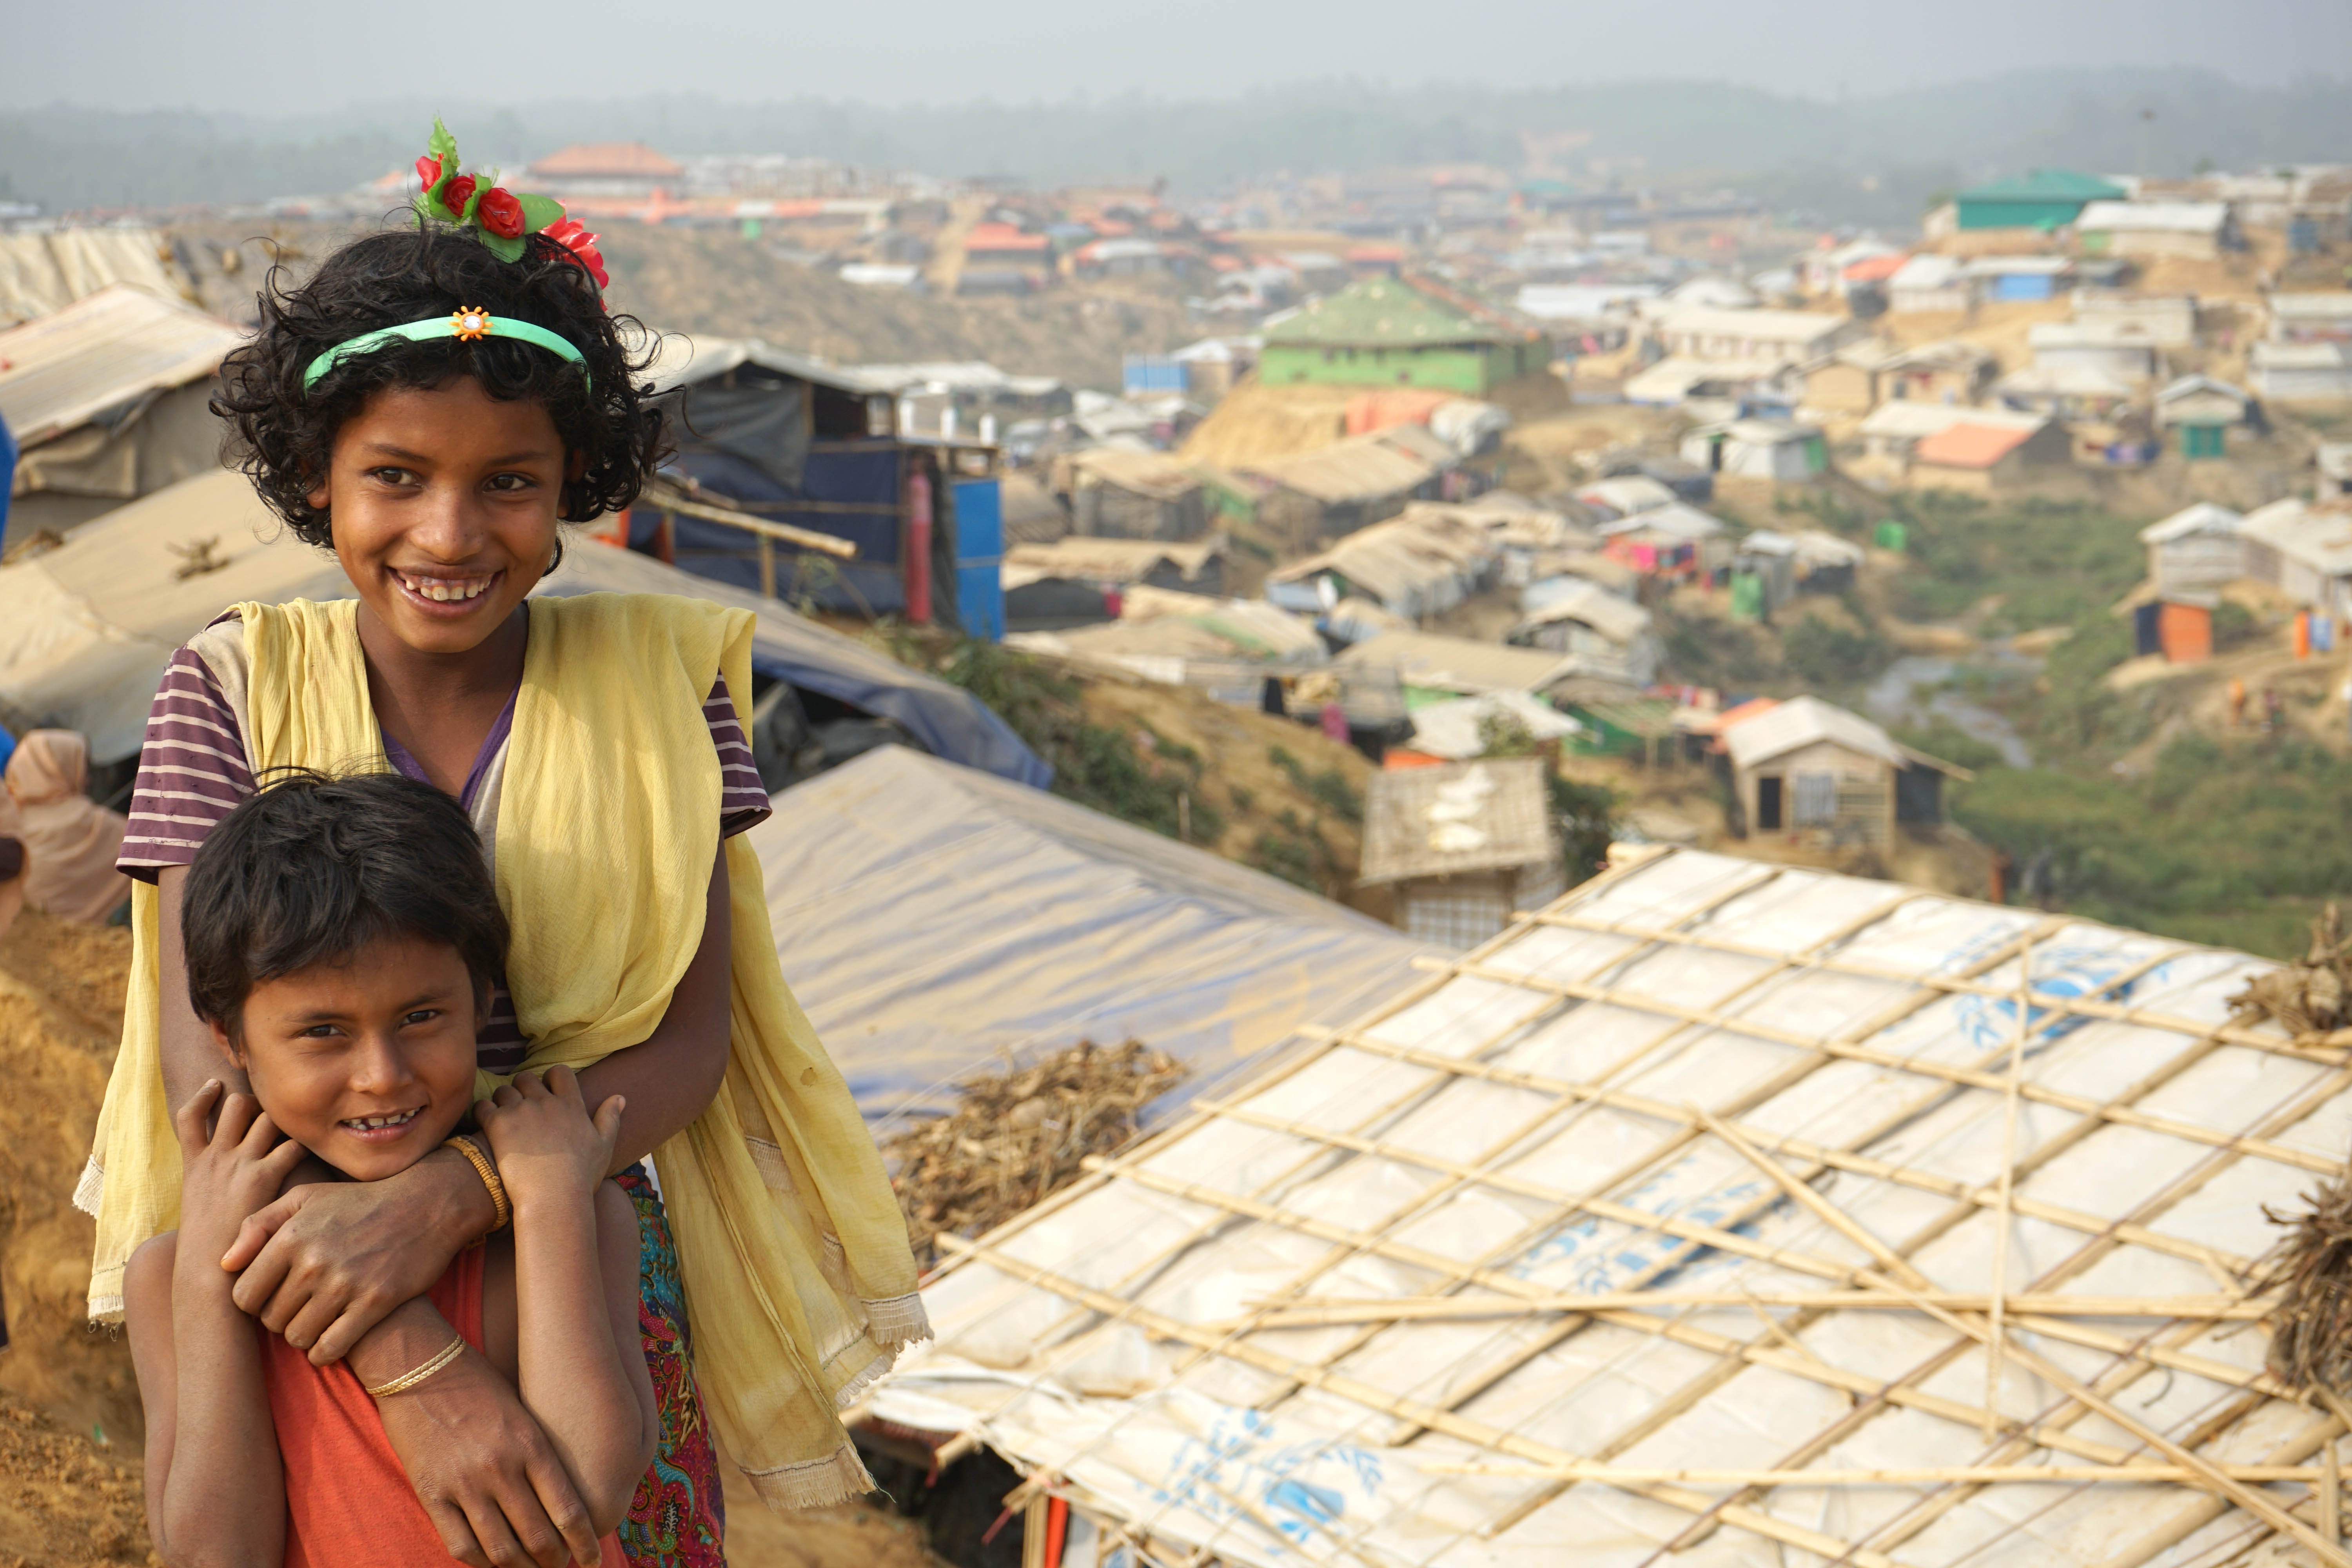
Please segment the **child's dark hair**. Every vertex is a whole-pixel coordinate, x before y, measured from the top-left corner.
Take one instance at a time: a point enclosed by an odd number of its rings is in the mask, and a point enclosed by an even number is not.
[[[197,1016],[236,1032],[244,1002],[257,985],[322,962],[338,962],[382,937],[409,936],[452,945],[467,964],[479,1001],[502,971],[509,931],[475,828],[457,802],[431,785],[391,773],[340,778],[290,769],[236,807],[208,834],[193,861],[184,888],[181,918],[190,1000]]]
[[[651,362],[654,340],[633,317],[608,315],[592,278],[565,247],[540,234],[528,237],[522,258],[510,264],[497,258],[471,232],[424,226],[369,234],[334,252],[305,283],[289,289],[274,266],[260,295],[258,335],[225,359],[212,411],[232,425],[226,453],[299,538],[316,546],[331,547],[329,517],[308,501],[329,470],[336,432],[372,394],[389,388],[436,388],[455,374],[471,374],[494,399],[532,399],[546,406],[569,456],[585,454],[585,471],[563,486],[560,516],[581,522],[629,506],[661,455],[663,418],[634,375]],[[402,340],[342,360],[306,392],[303,376],[317,356],[369,331],[477,308],[547,328],[581,350],[586,368],[533,344],[509,338]],[[633,357],[628,340],[640,339],[643,350]]]

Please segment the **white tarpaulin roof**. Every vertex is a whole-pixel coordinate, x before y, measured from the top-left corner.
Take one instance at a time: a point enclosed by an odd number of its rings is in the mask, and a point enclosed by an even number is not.
[[[909,1428],[972,1432],[1163,1563],[1505,1568],[1782,1568],[1834,1562],[1862,1568],[2189,1568],[2231,1562],[2285,1521],[2309,1535],[2319,1450],[2347,1434],[2341,1417],[2279,1396],[2237,1283],[2275,1235],[2260,1213],[2341,1172],[2352,1119],[2352,1064],[2340,1042],[2231,1024],[2228,999],[2269,963],[2137,932],[1820,871],[1669,849],[1617,868],[1121,1156],[959,1255],[924,1292],[938,1336],[877,1387],[872,1414]],[[2290,1468],[2283,1478],[2146,1479],[2115,1470],[2167,1459]],[[2066,1466],[2041,1481],[2005,1468]]]
[[[773,816],[749,835],[761,858],[782,968],[869,1119],[952,1109],[952,1080],[1089,1038],[1108,1046],[1134,1037],[1186,1062],[1194,1073],[1175,1097],[1186,1098],[1311,1022],[1333,1023],[1410,981],[1409,962],[1429,947],[1316,894],[1043,792],[896,747],[884,747],[775,795]]]

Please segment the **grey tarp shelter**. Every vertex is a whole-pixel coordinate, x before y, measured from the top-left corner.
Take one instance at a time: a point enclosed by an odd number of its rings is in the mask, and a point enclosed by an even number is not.
[[[334,558],[295,541],[264,507],[243,475],[224,470],[188,479],[77,529],[63,544],[0,569],[0,715],[82,731],[89,739],[94,763],[111,763],[138,752],[151,700],[173,650],[231,603],[348,597],[350,586]],[[752,660],[756,671],[901,723],[920,743],[941,755],[1039,788],[1050,781],[1051,771],[991,710],[968,694],[753,594],[681,572],[649,558],[575,537],[562,565],[535,591],[560,595],[608,591],[681,594],[751,610],[759,616]],[[207,539],[219,568],[180,578],[189,551]]]
[[[1254,1069],[1304,1024],[1332,1021],[1412,983],[1414,956],[1434,951],[1348,909],[1265,875],[1060,798],[898,747],[883,747],[776,795],[774,816],[753,830],[782,970],[871,1121],[950,1109],[949,1084],[967,1074],[1090,1039],[1108,1046],[1133,1037],[1188,1062],[1194,1076],[1158,1105],[1161,1112],[1237,1068]]]

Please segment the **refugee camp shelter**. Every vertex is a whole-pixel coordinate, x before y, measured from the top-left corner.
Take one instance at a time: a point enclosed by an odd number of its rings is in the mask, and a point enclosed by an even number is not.
[[[1197,538],[1208,526],[1203,488],[1199,476],[1181,462],[1157,452],[1107,446],[1084,448],[1063,460],[1056,474],[1057,489],[1067,496],[1076,532],[1081,535],[1154,541],[1179,541]]]
[[[1747,417],[1693,429],[1681,442],[1681,454],[1685,459],[1714,473],[1785,482],[1803,482],[1821,476],[1829,468],[1826,443],[1820,426],[1790,419]]]
[[[2246,391],[2225,381],[2193,374],[2168,384],[2155,395],[2154,417],[2158,427],[2171,434],[2180,457],[2193,460],[2225,457],[2228,437],[2231,431],[2245,429],[2260,419],[2259,405]]]
[[[1981,285],[1961,258],[1935,253],[1923,253],[1913,256],[1885,280],[1887,308],[1891,313],[1964,313],[1972,310],[1979,295]]]
[[[50,314],[114,285],[130,285],[162,299],[186,299],[190,281],[179,250],[162,230],[141,225],[109,225],[47,228],[28,227],[0,233],[0,329]]]
[[[2274,1235],[2261,1210],[2302,1215],[2315,1183],[2339,1175],[2352,1096],[2336,1058],[2269,1024],[2233,1019],[2230,998],[2276,964],[2183,942],[1889,883],[1663,847],[1612,855],[1611,871],[1178,1121],[978,1243],[961,1242],[924,1293],[936,1340],[908,1353],[871,1394],[871,1416],[936,1446],[968,1434],[1037,1478],[1039,1534],[1051,1499],[1068,1510],[1065,1540],[1240,1568],[1630,1568],[1633,1564],[2107,1565],[2141,1568],[2317,1559],[2317,1489],[2335,1484],[2345,1423],[2273,1382],[2240,1285]]]
[[[1118,618],[1121,595],[1138,586],[1218,597],[1223,594],[1226,540],[1222,534],[1187,542],[1071,536],[1049,544],[1022,544],[1010,547],[1001,568],[1007,633],[1049,630]]]
[[[0,416],[18,444],[5,546],[13,546],[45,529],[61,533],[132,500],[219,466],[224,428],[208,409],[215,374],[224,356],[245,340],[245,333],[176,300],[130,285],[114,285],[80,298],[56,311],[0,332]]]
[[[1834,842],[1883,847],[1892,843],[1896,824],[1931,825],[1942,821],[1941,787],[1945,777],[1971,777],[1965,770],[1903,746],[1866,719],[1809,695],[1782,702],[1722,730],[1738,820],[1747,834],[1817,830]]]
[[[1421,426],[1405,424],[1347,438],[1305,453],[1254,462],[1246,471],[1273,489],[1259,504],[1260,521],[1287,535],[1307,541],[1346,533],[1396,514],[1411,500],[1442,499],[1445,476],[1458,465],[1459,456],[1448,444]]]
[[[1577,582],[1547,596],[1542,607],[1528,612],[1505,639],[1514,646],[1548,650],[1571,660],[1580,674],[1640,689],[1654,682],[1664,656],[1662,647],[1652,630],[1650,611],[1594,584]]]
[[[1393,888],[1398,927],[1415,939],[1456,951],[1475,947],[1504,931],[1515,910],[1538,909],[1558,896],[1564,883],[1562,840],[1549,800],[1547,760],[1523,756],[1377,772],[1368,783],[1359,886]]]
[[[1192,686],[1217,700],[1255,707],[1262,698],[1265,680],[1321,668],[1329,662],[1328,650],[1313,624],[1262,600],[1216,599],[1192,593],[1166,591],[1138,584],[1121,591],[1118,619],[1055,630],[1012,634],[1006,642],[1029,653],[1051,656],[1165,684]]]
[[[677,452],[664,475],[686,482],[700,510],[646,501],[632,510],[629,545],[693,574],[836,613],[866,616],[891,615],[986,636],[994,633],[1002,526],[995,447],[972,438],[909,436],[898,429],[895,383],[771,347],[756,339],[666,333],[647,376],[679,415]],[[792,545],[751,525],[762,521],[852,545],[849,557]]]
[[[1483,397],[1499,382],[1543,371],[1549,363],[1549,342],[1538,331],[1515,331],[1498,323],[1491,312],[1477,312],[1408,279],[1374,277],[1350,284],[1335,294],[1312,300],[1265,325],[1258,365],[1259,379],[1266,386],[1307,383],[1412,385]]]
[[[2251,345],[2249,378],[2255,391],[2267,400],[2286,403],[2337,403],[2352,400],[2352,342],[2322,341],[2292,342],[2263,341]]]
[[[2195,663],[2210,658],[2213,652],[2212,616],[2221,598],[2210,592],[2178,589],[2163,592],[2133,606],[2134,647],[2135,656],[2160,655],[2168,663]]]
[[[143,499],[79,529],[60,545],[0,566],[0,710],[11,730],[17,720],[79,731],[89,738],[94,767],[136,760],[151,701],[173,651],[231,604],[351,597],[350,586],[334,557],[300,543],[265,509],[242,474],[218,469]],[[1042,789],[1052,772],[993,712],[971,695],[757,595],[675,570],[637,553],[575,538],[560,566],[534,592],[559,595],[603,591],[682,594],[754,612],[754,693],[736,700],[766,775],[782,778],[823,758],[826,727],[838,721],[879,724],[939,755]],[[820,756],[796,755],[815,744]]]
[[[2086,205],[2095,201],[2118,201],[2129,195],[2124,188],[2097,177],[2063,170],[2033,170],[2023,176],[1990,182],[1960,191],[1955,199],[1958,226],[1962,230],[2021,227],[2050,230],[2074,224]]]
[[[1276,568],[1267,575],[1265,592],[1269,601],[1299,614],[1318,615],[1348,597],[1370,600],[1391,614],[1412,621],[1450,609],[1486,584],[1496,566],[1498,548],[1489,530],[1452,509],[1416,503],[1401,515],[1344,535],[1325,550]]]
[[[1449,697],[1516,690],[1542,695],[1556,683],[1575,675],[1574,662],[1547,650],[1514,647],[1493,642],[1414,631],[1396,631],[1352,645],[1337,655],[1332,663],[1344,673],[1384,673],[1402,687],[1408,706]]]
[[[2273,585],[2299,604],[2342,619],[2352,615],[2352,502],[2337,500],[2315,502],[2290,496],[2252,510],[2241,519],[2237,529],[2244,549],[2245,574]]]
[[[759,856],[782,973],[869,1120],[887,1121],[950,1110],[954,1080],[1091,1040],[1106,1047],[1138,1038],[1184,1061],[1193,1074],[1164,1106],[1208,1090],[1313,1024],[1332,1024],[1407,983],[1419,942],[1317,894],[1044,792],[898,747],[885,747],[776,795],[774,815],[748,836]]]
[[[2137,536],[2148,550],[2148,582],[2159,591],[2210,588],[2235,579],[2246,574],[2245,548],[2238,531],[2243,520],[2241,513],[2211,502],[2198,502],[2143,529]]]
[[[1800,365],[1822,359],[1842,346],[1866,334],[1866,326],[1850,317],[1771,309],[1727,309],[1691,308],[1672,310],[1661,320],[1656,332],[1667,353],[1700,362],[1735,362],[1769,366]]]
[[[2087,203],[2075,220],[2077,239],[2084,256],[2166,257],[2214,259],[2225,249],[2241,248],[2244,244],[2227,202],[2144,202],[2103,200]]]

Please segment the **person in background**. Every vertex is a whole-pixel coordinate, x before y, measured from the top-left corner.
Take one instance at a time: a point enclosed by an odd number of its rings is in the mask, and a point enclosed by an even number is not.
[[[5,765],[5,787],[21,816],[24,850],[23,897],[30,906],[65,920],[103,923],[131,895],[131,880],[115,868],[127,826],[125,816],[91,802],[85,794],[89,773],[87,741],[77,731],[37,729],[24,735]]]
[[[11,795],[0,788],[0,939],[4,939],[25,900],[25,868],[26,862],[22,819]],[[0,1344],[5,1344],[5,1336],[0,1334]]]

